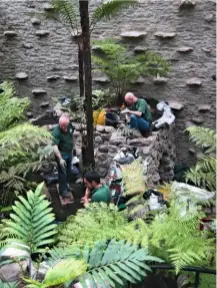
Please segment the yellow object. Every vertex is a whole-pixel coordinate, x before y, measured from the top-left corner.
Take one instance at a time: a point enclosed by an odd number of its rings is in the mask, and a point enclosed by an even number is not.
[[[145,192],[147,188],[145,180],[143,178],[143,168],[139,160],[135,160],[134,162],[128,165],[121,166],[122,171],[122,175],[124,183],[124,194],[128,196],[129,195],[131,195],[143,193]]]
[[[94,110],[93,113],[93,119],[95,127],[97,125],[105,125],[105,112],[106,114],[105,110],[101,109],[103,110]]]

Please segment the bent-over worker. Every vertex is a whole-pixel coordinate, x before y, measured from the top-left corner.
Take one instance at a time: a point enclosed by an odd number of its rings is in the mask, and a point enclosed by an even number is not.
[[[138,130],[142,133],[151,131],[152,115],[149,107],[145,99],[139,98],[136,97],[133,93],[129,92],[125,95],[125,101],[130,107],[128,111],[126,112],[130,114],[130,128],[132,128]]]
[[[94,171],[89,171],[85,173],[84,178],[84,183],[86,187],[85,196],[80,200],[85,204],[86,204],[90,202],[104,202],[108,204],[109,204],[111,199],[111,195],[109,187],[106,185],[101,184],[100,177],[98,173]]]
[[[70,192],[70,188],[68,184],[69,178],[69,176],[71,172],[72,154],[73,146],[73,133],[74,129],[72,125],[68,116],[66,115],[62,115],[59,120],[59,125],[57,125],[54,129],[52,133],[53,139],[53,146],[56,159],[58,166],[58,173],[59,189],[59,193],[62,198],[66,200],[66,198],[72,198],[72,194]]]

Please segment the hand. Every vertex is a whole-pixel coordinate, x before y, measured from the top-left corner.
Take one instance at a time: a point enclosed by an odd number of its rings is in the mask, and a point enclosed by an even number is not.
[[[122,109],[121,114],[126,114],[130,113],[130,110],[127,108],[123,110]]]
[[[65,170],[66,166],[66,162],[62,157],[60,160],[60,165],[63,170]]]
[[[86,204],[90,203],[89,202],[89,199],[85,196],[81,198],[81,203]]]

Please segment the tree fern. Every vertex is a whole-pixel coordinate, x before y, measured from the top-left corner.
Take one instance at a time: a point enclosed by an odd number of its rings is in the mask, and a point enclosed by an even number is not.
[[[110,39],[106,39],[102,41],[94,41],[94,44],[98,46],[100,50],[100,54],[96,51],[92,56],[92,60],[96,66],[96,71],[99,70],[108,76],[111,81],[112,86],[120,102],[120,99],[129,87],[132,86],[132,82],[134,82],[141,76],[158,75],[165,75],[168,71],[168,63],[160,56],[153,52],[148,51],[138,56],[133,55],[129,55],[127,49],[122,45],[116,43]]]
[[[216,147],[216,132],[212,129],[194,126],[189,128],[185,130],[190,133],[190,139],[200,148],[205,149],[205,154],[198,162],[195,167],[190,169],[185,176],[187,181],[193,182],[196,186],[202,187],[211,191],[216,191],[216,158],[209,155],[211,153],[215,151]]]
[[[41,190],[43,186],[43,183],[37,186],[36,192],[29,191],[26,198],[22,196],[19,196],[19,201],[15,201],[15,205],[13,207],[13,213],[10,214],[10,220],[4,220],[5,226],[4,231],[10,234],[14,235],[14,238],[7,239],[9,245],[12,242],[19,242],[24,244],[29,247],[30,253],[34,253],[43,251],[43,247],[50,244],[54,242],[53,236],[57,233],[56,224],[53,223],[55,219],[53,213],[51,213],[52,209],[49,202],[45,200],[45,196],[41,194]]]

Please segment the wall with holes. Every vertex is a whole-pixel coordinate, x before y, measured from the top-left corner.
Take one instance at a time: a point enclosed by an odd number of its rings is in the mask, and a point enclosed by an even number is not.
[[[131,89],[139,96],[156,98],[162,100],[168,100],[177,116],[175,136],[177,144],[177,153],[179,162],[191,162],[195,160],[196,154],[193,147],[189,147],[188,138],[183,132],[185,127],[193,124],[214,127],[216,106],[215,101],[215,54],[216,18],[215,14],[216,6],[215,1],[189,0],[180,1],[140,0],[136,7],[119,14],[117,18],[107,23],[100,23],[93,34],[93,38],[98,39],[106,37],[120,37],[125,44],[135,53],[148,49],[154,50],[170,61],[171,67],[167,78],[153,79],[153,77],[147,78],[139,78]],[[49,1],[31,0],[15,0],[11,1],[0,0],[0,80],[9,79],[15,81],[19,96],[29,96],[32,101],[32,106],[28,114],[34,116],[41,113],[52,106],[53,98],[59,97],[78,92],[78,76],[77,47],[74,40],[60,24],[30,16],[27,12],[37,12],[51,9]],[[93,75],[93,83],[96,88],[109,87],[108,79],[102,75]],[[91,1],[92,6],[96,5],[97,1]]]

